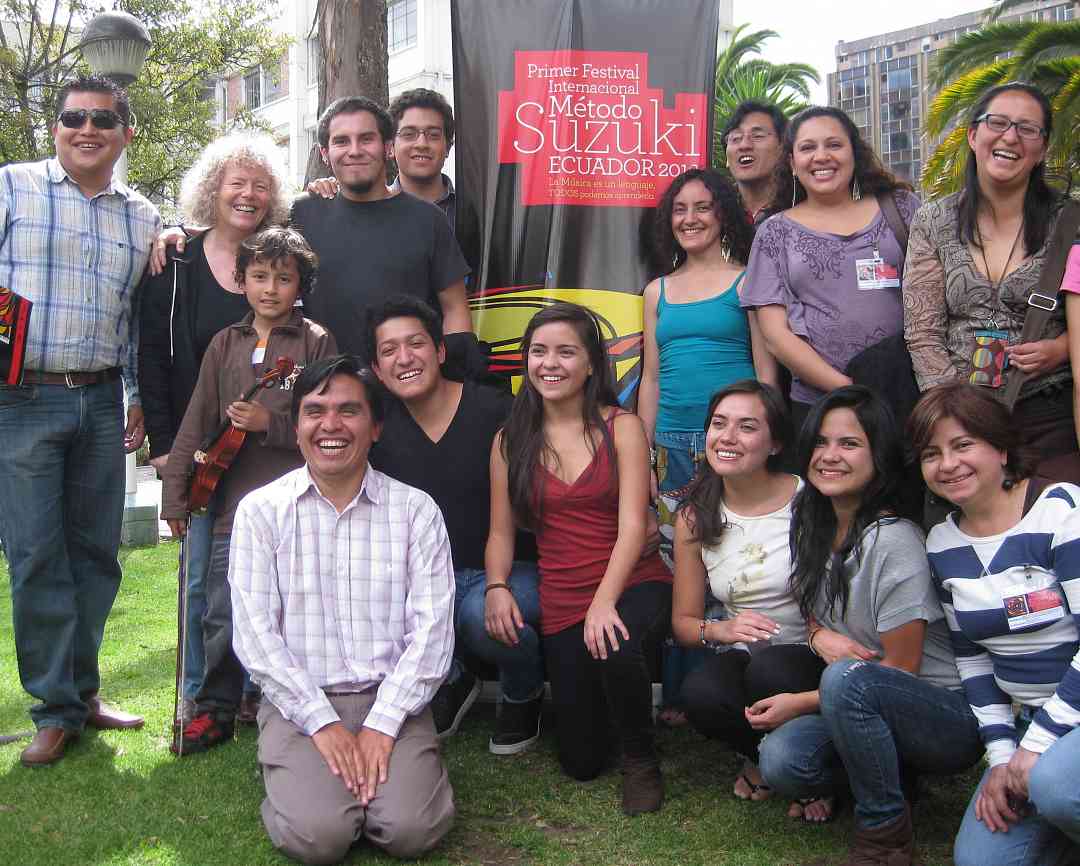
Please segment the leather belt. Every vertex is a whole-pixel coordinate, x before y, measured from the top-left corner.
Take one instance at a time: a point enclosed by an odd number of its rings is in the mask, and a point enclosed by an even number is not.
[[[120,367],[114,367],[103,370],[88,372],[76,371],[64,373],[30,370],[24,370],[21,384],[26,385],[42,384],[47,385],[61,385],[71,388],[77,388],[114,381],[120,377]]]

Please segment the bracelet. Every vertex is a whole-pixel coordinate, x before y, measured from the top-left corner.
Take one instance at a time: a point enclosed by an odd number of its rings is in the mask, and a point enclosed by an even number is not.
[[[484,593],[485,599],[489,592],[495,589],[504,589],[513,594],[511,588],[508,583],[504,582],[489,583],[485,588]]]
[[[707,647],[712,644],[706,638],[705,633],[706,625],[713,623],[720,622],[721,620],[713,618],[703,618],[700,622],[700,628],[699,626],[701,644]]]
[[[819,624],[811,629],[808,635],[807,642],[809,648],[814,655],[820,658],[823,658],[819,652],[815,648],[813,641],[816,636],[824,627]]]

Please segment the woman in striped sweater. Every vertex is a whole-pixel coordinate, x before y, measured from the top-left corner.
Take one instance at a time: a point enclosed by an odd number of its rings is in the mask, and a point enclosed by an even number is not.
[[[1031,866],[1079,861],[1080,853],[1080,732],[1080,629],[1080,487],[1030,477],[1030,462],[1017,448],[1019,435],[1006,408],[987,391],[965,383],[950,383],[927,391],[910,418],[909,434],[930,491],[959,507],[927,537],[928,556],[953,640],[959,673],[987,750],[989,766],[967,810],[955,844],[956,866]]]

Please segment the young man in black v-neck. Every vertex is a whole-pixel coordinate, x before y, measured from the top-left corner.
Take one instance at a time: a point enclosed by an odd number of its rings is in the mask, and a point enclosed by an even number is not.
[[[531,746],[538,739],[543,688],[543,668],[537,627],[539,622],[538,573],[534,562],[516,562],[507,583],[488,583],[484,568],[484,553],[489,525],[490,491],[489,464],[492,442],[509,414],[513,397],[500,390],[471,381],[461,383],[445,378],[440,367],[446,357],[441,321],[430,306],[412,296],[398,295],[370,312],[366,332],[366,349],[377,377],[397,400],[390,401],[379,442],[369,456],[374,468],[430,494],[442,510],[448,533],[456,578],[455,625],[457,647],[449,675],[431,703],[440,740],[453,734],[480,691],[480,681],[461,661],[464,649],[498,667],[503,696],[497,729],[488,746],[494,754],[514,754]],[[513,647],[491,637],[485,629],[485,601],[489,592],[510,592],[517,609],[514,626],[518,643]]]

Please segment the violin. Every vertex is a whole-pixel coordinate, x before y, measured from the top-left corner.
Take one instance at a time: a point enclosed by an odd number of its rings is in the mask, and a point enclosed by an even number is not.
[[[247,431],[235,427],[227,418],[210,439],[211,444],[204,450],[196,451],[194,457],[196,465],[188,496],[188,510],[193,513],[204,510],[222,477],[231,465],[244,443]],[[241,396],[241,401],[248,402],[262,389],[269,387],[279,379],[288,376],[295,367],[294,361],[286,357],[278,357],[276,366],[261,376],[251,388]]]

